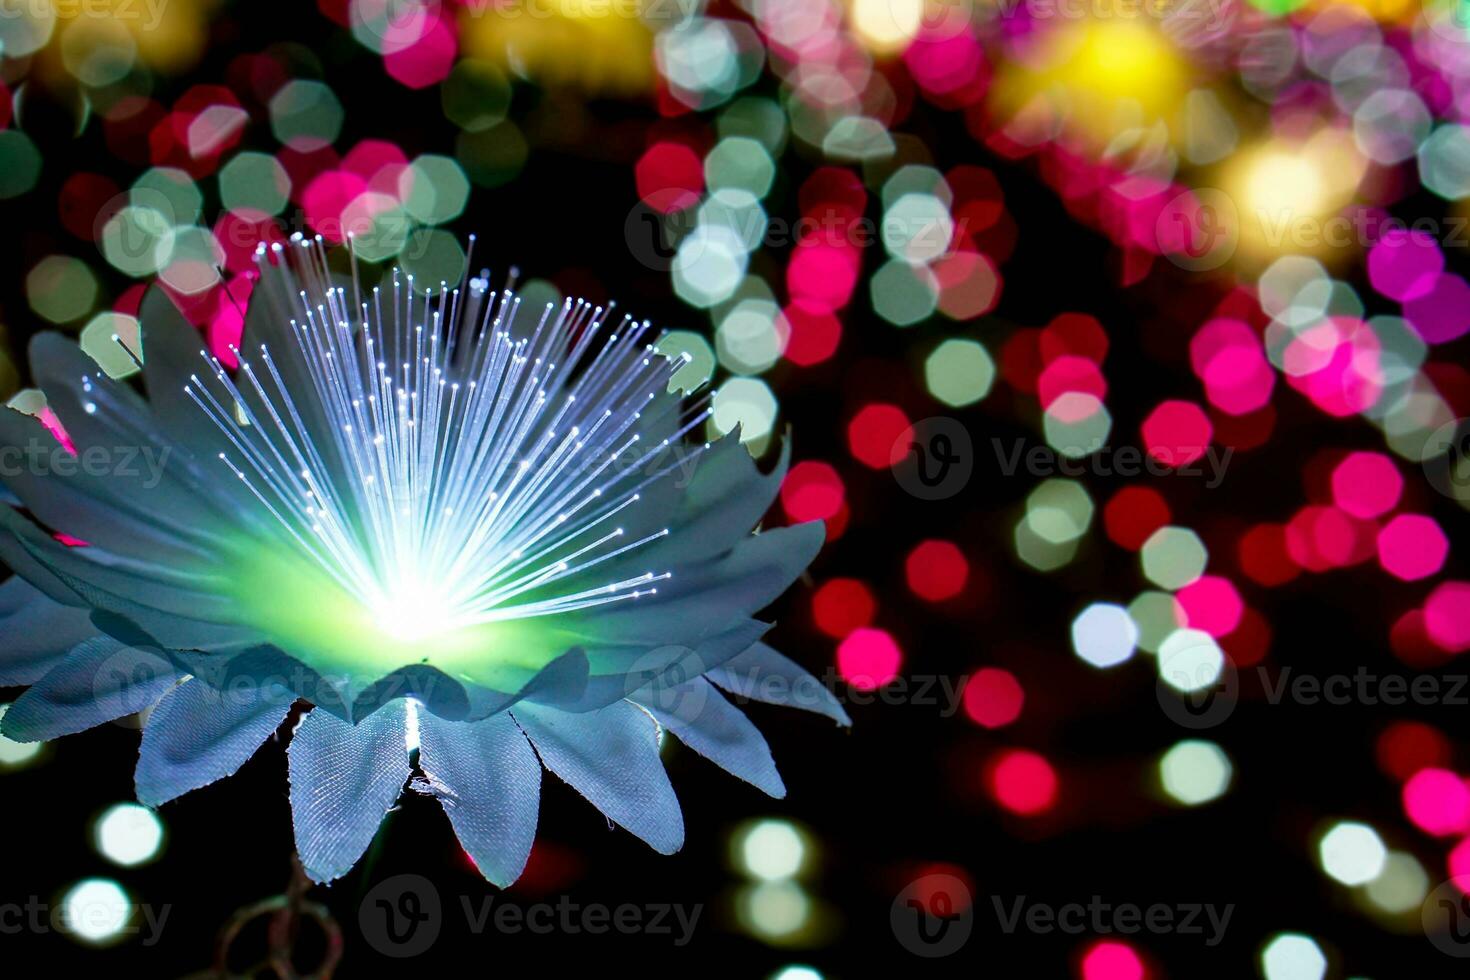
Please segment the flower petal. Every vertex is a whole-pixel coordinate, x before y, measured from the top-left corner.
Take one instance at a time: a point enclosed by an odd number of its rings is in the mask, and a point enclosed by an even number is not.
[[[73,340],[55,332],[42,332],[33,338],[28,349],[36,380],[84,463],[88,448],[101,447],[107,454],[83,469],[84,476],[106,466],[105,478],[93,481],[118,509],[150,519],[178,537],[199,542],[218,542],[217,529],[230,526],[225,517],[241,518],[239,489],[223,478],[226,472],[212,455],[202,463],[163,428],[151,407],[127,383],[107,377]],[[202,411],[191,402],[186,410],[207,423]],[[48,432],[43,433],[47,447],[57,440]],[[196,359],[200,336],[192,332]]]
[[[149,806],[156,806],[235,773],[276,729],[290,711],[293,699],[276,688],[241,687],[221,692],[198,680],[190,680],[167,694],[152,713],[143,733],[134,783],[139,801]]]
[[[841,705],[824,684],[797,664],[763,643],[759,643],[720,667],[709,671],[706,676],[714,683],[744,700],[753,700],[815,712],[830,718],[844,727],[851,727],[851,720]]]
[[[578,628],[609,642],[661,644],[672,643],[691,645],[725,631],[770,604],[804,571],[826,539],[823,522],[811,522],[772,530],[745,538],[721,558],[675,569],[671,580],[661,585],[657,596],[622,604],[623,610],[601,612],[578,623]]]
[[[0,561],[50,599],[62,605],[81,607],[89,605],[80,595],[33,556],[34,547],[47,545],[59,545],[11,506],[0,506]]]
[[[414,787],[439,799],[462,845],[483,875],[498,887],[507,887],[521,875],[529,856],[538,820],[541,766],[523,732],[507,714],[500,714],[475,723],[447,722],[427,712],[419,712],[420,766],[428,780],[427,787]]]
[[[189,324],[162,286],[155,284],[146,291],[139,310],[144,380],[153,414],[160,428],[199,459],[212,459],[214,453],[228,447],[217,427],[186,392],[192,375],[206,369],[209,363],[201,355],[205,345],[200,332]]]
[[[656,679],[662,679],[667,683],[678,683],[700,675],[747,649],[769,630],[771,624],[749,619],[729,630],[700,642],[693,647],[673,644],[650,648],[646,646],[621,646],[589,649],[588,654],[596,672],[587,682],[581,696],[555,703],[536,693],[527,694],[527,699],[571,711],[595,710],[632,695]]]
[[[544,764],[596,806],[609,819],[625,827],[660,853],[672,854],[682,846],[685,831],[678,802],[658,755],[657,726],[647,712],[623,700],[595,712],[569,713],[524,702],[510,712],[530,738]]]
[[[148,652],[121,644],[108,637],[95,637],[75,646],[55,668],[46,674],[13,703],[0,723],[4,735],[19,742],[35,742],[77,733],[115,719],[134,714],[153,705],[177,683],[180,675],[167,661]]]
[[[82,350],[74,340],[56,331],[40,331],[28,342],[27,353],[35,382],[45,394],[47,407],[56,415],[73,444],[90,443],[86,436],[95,433],[109,433],[96,441],[109,443],[113,432],[111,411],[87,410],[92,390],[105,389],[109,401],[127,413],[131,422],[149,414],[146,401],[128,384],[112,380],[102,370],[96,360]],[[90,386],[84,391],[83,381]]]
[[[244,322],[240,349],[245,364],[253,365],[265,390],[278,402],[281,387],[294,394],[292,401],[306,437],[318,452],[320,460],[332,477],[332,485],[344,487],[347,474],[333,434],[333,425],[326,417],[320,399],[300,394],[316,391],[316,381],[305,350],[293,333],[293,320],[301,318],[303,307],[300,291],[303,285],[288,269],[275,250],[276,261],[256,263],[260,277],[253,288]],[[390,332],[379,334],[379,356],[388,364],[414,359],[393,345]],[[246,405],[259,418],[269,418],[269,410],[252,384],[239,386]],[[263,370],[265,348],[276,371]],[[309,241],[281,248],[310,247]],[[330,283],[351,287],[351,281]],[[281,386],[274,382],[278,374]]]
[[[200,565],[204,559],[197,543],[200,539],[188,522],[190,512],[203,513],[185,504],[187,498],[162,480],[145,491],[137,480],[112,475],[123,472],[141,474],[150,470],[139,461],[141,453],[136,446],[78,446],[78,455],[70,454],[37,419],[8,408],[0,411],[0,453],[6,460],[3,482],[45,526],[117,551],[170,563]],[[158,456],[149,456],[151,466],[161,467]],[[101,454],[101,460],[92,457],[94,451]],[[207,526],[195,521],[193,528]]]
[[[644,707],[687,746],[732,774],[750,783],[774,798],[783,798],[786,792],[765,739],[753,723],[741,712],[722,697],[714,687],[701,676],[675,686],[655,686],[635,696],[634,701]]]
[[[574,648],[557,657],[533,675],[515,692],[502,692],[468,681],[462,681],[431,665],[415,664],[391,672],[368,686],[353,701],[354,716],[358,721],[391,699],[409,696],[419,700],[432,713],[443,719],[453,721],[474,721],[491,716],[528,697],[546,703],[561,705],[581,697],[588,684],[588,660],[583,649]]]
[[[667,538],[653,544],[639,557],[652,565],[685,563],[717,557],[744,539],[772,505],[789,466],[790,444],[784,441],[776,466],[768,473],[761,473],[736,431],[721,438],[693,461],[692,476],[677,470],[674,476],[687,483],[679,497],[674,515],[667,522],[674,532]]]
[[[160,617],[189,621],[194,617],[204,617],[219,622],[230,622],[236,606],[210,578],[151,561],[130,561],[96,546],[74,549],[60,544],[10,508],[0,508],[0,527],[9,534],[0,536],[15,544],[20,551],[84,604],[126,617],[162,640]],[[28,569],[24,575],[34,584],[44,587]],[[8,548],[0,556],[14,567]]]
[[[297,658],[268,643],[250,642],[215,652],[167,648],[163,653],[183,670],[215,689],[226,690],[240,686],[279,686],[346,721],[351,719],[339,677],[323,675]]]
[[[0,584],[0,673],[0,686],[21,686],[33,684],[59,663],[73,647],[99,633],[91,623],[87,609],[63,605],[53,601],[19,576],[15,576]]]
[[[397,800],[411,772],[407,748],[406,703],[400,700],[376,712],[355,727],[325,711],[311,711],[299,726],[289,748],[290,797],[297,850],[310,879],[323,884],[346,874],[368,847],[385,814]]]

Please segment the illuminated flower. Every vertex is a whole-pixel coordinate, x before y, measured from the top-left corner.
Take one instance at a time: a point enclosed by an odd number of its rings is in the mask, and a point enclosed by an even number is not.
[[[785,792],[761,734],[716,688],[847,719],[829,693],[796,665],[759,642],[769,625],[754,619],[809,563],[824,540],[820,523],[750,533],[774,498],[787,462],[762,475],[733,434],[712,444],[689,441],[710,413],[667,389],[677,367],[649,345],[649,326],[578,301],[531,311],[482,277],[427,292],[398,277],[370,291],[331,277],[322,243],[302,240],[258,254],[260,272],[234,374],[199,349],[199,337],[156,287],[141,308],[144,400],[55,333],[31,344],[33,370],[77,455],[69,455],[35,418],[0,411],[0,452],[8,486],[22,507],[0,506],[0,557],[19,574],[0,588],[1,684],[32,684],[3,717],[4,734],[24,742],[58,737],[150,706],[135,779],[140,800],[155,806],[234,772],[303,699],[313,707],[293,733],[288,760],[297,848],[312,878],[327,882],[351,869],[405,786],[440,799],[464,847],[488,879],[504,886],[521,873],[534,837],[543,763],[616,821],[665,854],[682,845],[683,818],[657,753],[662,730],[773,796]]]

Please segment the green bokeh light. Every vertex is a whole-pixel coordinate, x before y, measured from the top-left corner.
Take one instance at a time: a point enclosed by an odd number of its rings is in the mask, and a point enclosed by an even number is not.
[[[400,186],[408,190],[403,197],[403,207],[412,217],[427,225],[443,224],[457,218],[463,211],[469,196],[469,181],[459,163],[454,158],[426,153],[416,158],[400,180]]]
[[[972,404],[984,398],[990,392],[996,373],[994,362],[983,346],[977,341],[952,337],[938,345],[925,361],[925,382],[930,393],[938,400],[950,406],[959,407]]]
[[[1198,579],[1204,572],[1207,561],[1207,550],[1198,535],[1190,529],[1174,526],[1166,526],[1158,529],[1145,541],[1140,551],[1140,558],[1145,576],[1162,589],[1177,590]]]
[[[239,213],[252,211],[267,215],[277,215],[286,206],[291,188],[290,178],[283,166],[271,155],[247,150],[236,155],[220,171],[218,177],[221,201],[226,209]]]
[[[42,167],[42,158],[35,145],[27,135],[15,129],[0,130],[0,199],[12,198],[28,192],[35,186]]]
[[[271,99],[269,105],[272,131],[278,141],[300,151],[311,151],[332,144],[340,133],[344,118],[344,111],[341,103],[333,91],[323,83],[298,79],[287,83]]]
[[[26,277],[25,284],[27,299],[32,309],[41,317],[55,324],[69,323],[81,318],[91,311],[97,300],[98,282],[91,269],[81,260],[68,256],[52,255],[44,258],[32,268]]]

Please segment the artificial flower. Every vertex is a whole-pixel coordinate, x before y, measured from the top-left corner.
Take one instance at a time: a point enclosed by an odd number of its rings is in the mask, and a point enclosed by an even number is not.
[[[683,817],[658,754],[662,730],[771,795],[785,793],[763,737],[719,689],[848,719],[831,695],[798,666],[760,642],[770,625],[753,617],[799,576],[824,541],[820,522],[752,532],[774,498],[787,461],[762,474],[733,433],[711,444],[695,440],[711,409],[669,388],[680,361],[656,353],[648,324],[579,301],[533,310],[483,276],[429,290],[396,273],[372,290],[332,273],[320,238],[258,251],[259,270],[233,372],[208,351],[159,286],[142,304],[140,364],[147,400],[55,333],[31,343],[32,369],[68,441],[63,446],[35,417],[0,410],[0,453],[29,464],[4,468],[13,506],[0,506],[0,556],[17,574],[0,588],[0,685],[32,685],[3,715],[3,734],[22,742],[54,738],[147,709],[135,782],[140,801],[156,806],[233,773],[305,702],[288,753],[297,852],[314,881],[331,881],[351,869],[406,786],[439,799],[465,848],[487,879],[504,886],[521,874],[535,836],[542,766],[571,784],[611,819],[665,854],[682,845]]]

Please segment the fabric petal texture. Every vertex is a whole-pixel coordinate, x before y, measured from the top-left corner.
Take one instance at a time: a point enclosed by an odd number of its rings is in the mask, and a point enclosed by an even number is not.
[[[0,730],[6,737],[23,742],[42,741],[76,733],[150,708],[178,682],[180,676],[167,661],[103,636],[87,640],[72,649],[61,662],[12,704],[0,724]]]
[[[161,283],[148,289],[139,308],[141,379],[112,379],[69,336],[43,331],[30,342],[31,369],[48,409],[36,417],[0,406],[0,448],[31,462],[0,475],[0,560],[14,575],[0,586],[0,684],[29,687],[0,718],[3,734],[22,741],[50,740],[148,710],[134,776],[138,799],[155,807],[232,775],[298,711],[304,712],[288,739],[289,793],[297,850],[311,879],[329,883],[352,870],[406,787],[437,801],[466,851],[489,882],[509,886],[525,869],[537,829],[543,766],[660,854],[684,842],[684,818],[658,751],[664,733],[775,798],[786,792],[764,737],[735,705],[748,698],[814,710],[847,725],[841,706],[811,675],[764,644],[773,626],[759,615],[801,577],[826,540],[823,523],[762,527],[792,460],[789,439],[771,464],[756,464],[738,428],[706,443],[714,409],[671,383],[688,357],[659,354],[651,324],[578,299],[524,311],[512,288],[492,288],[487,271],[427,293],[395,269],[366,291],[353,254],[300,236],[256,250],[257,278],[238,348],[212,350]]]
[[[189,680],[166,695],[151,714],[143,733],[135,779],[138,800],[153,807],[235,773],[286,718],[293,699],[278,688],[253,687],[220,692],[197,680]]]
[[[838,700],[822,682],[791,660],[765,644],[759,643],[723,665],[708,671],[709,679],[719,686],[743,699],[760,701],[822,714],[844,727],[851,727],[851,720]]]
[[[659,853],[672,854],[683,845],[684,829],[680,806],[658,755],[658,726],[647,712],[628,702],[619,702],[594,712],[571,713],[530,705],[521,705],[510,712],[532,743],[545,766],[579,792],[612,821],[632,832]]]
[[[420,714],[420,767],[426,777],[413,788],[440,801],[463,847],[488,881],[505,888],[519,877],[529,857],[538,821],[541,766],[525,735],[508,715],[502,714],[474,723],[448,722],[425,712]]]
[[[50,599],[17,575],[0,584],[0,635],[6,639],[0,647],[0,686],[20,686],[33,684],[58,665],[75,646],[97,635],[98,631],[91,623],[88,609],[62,605]]]
[[[732,774],[752,784],[772,797],[782,798],[786,792],[765,739],[753,723],[721,696],[715,688],[701,676],[683,684],[650,692],[636,699],[656,720],[690,748]]]
[[[370,716],[359,725],[351,725],[327,712],[314,711],[307,715],[293,736],[289,749],[290,797],[297,850],[307,874],[316,882],[329,882],[347,873],[369,846],[386,812],[395,804],[411,773],[407,745],[407,710],[402,700]]]

